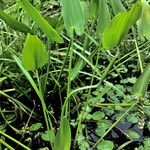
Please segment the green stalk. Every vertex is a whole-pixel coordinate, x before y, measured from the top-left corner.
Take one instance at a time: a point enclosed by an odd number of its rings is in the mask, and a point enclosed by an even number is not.
[[[5,142],[1,139],[0,140],[1,145],[2,144],[10,150],[15,150],[15,149]]]
[[[19,58],[15,55],[13,55],[13,57],[20,68],[30,83],[35,91],[40,100],[42,105],[42,109],[44,116],[45,121],[47,129],[48,130],[50,130],[48,120],[47,108],[42,94],[42,91],[40,89],[42,88],[39,87],[39,90],[38,88],[34,81],[30,75],[29,72],[24,69]],[[39,80],[38,72],[36,70],[36,74],[38,82],[39,82],[41,82]],[[53,146],[53,145],[51,141],[50,141],[52,148]],[[52,125],[51,123],[51,127],[52,129]],[[40,87],[40,83],[39,84]]]
[[[73,146],[75,147],[78,135],[81,125],[83,119],[82,118],[81,116],[80,119],[78,123],[78,127],[77,128],[74,142]],[[82,112],[81,111],[81,115],[82,117],[84,113],[88,104],[89,98],[90,98],[91,88],[88,90],[88,94],[87,98],[86,103]],[[96,70],[94,70],[90,85],[91,87],[93,85],[94,77],[94,76],[96,72]],[[97,56],[95,68],[98,66],[99,54],[100,51],[99,51]]]
[[[38,70],[36,70],[36,76],[38,84],[39,91],[42,92],[41,87],[41,85],[39,75]],[[41,92],[42,96],[43,98],[43,94]]]
[[[40,82],[38,70],[36,70],[36,76],[38,84],[40,97],[42,105],[43,112],[46,124],[47,130],[49,131],[51,127],[51,131],[53,131],[52,123],[48,113],[47,114],[47,109],[43,96],[41,87],[41,83]],[[53,148],[53,145],[51,141],[50,142],[50,143]],[[50,123],[50,127],[49,125]]]
[[[116,66],[117,68],[121,66],[123,64],[130,60],[132,58],[136,56],[138,54],[132,54],[137,51],[136,50],[135,48],[134,50],[125,55],[116,61],[115,64],[119,62],[122,62],[120,63]],[[142,48],[144,49],[139,52],[141,53],[149,49],[150,47],[150,46],[146,46],[148,47]],[[144,44],[138,47],[141,48],[146,45]],[[110,72],[114,71],[114,68],[110,71]],[[125,59],[126,57],[127,59],[123,61],[123,59]],[[145,44],[149,44],[149,42],[148,42]],[[131,55],[130,57],[128,56]]]
[[[44,98],[45,96],[46,86],[48,78],[49,71],[50,65],[50,49],[48,52],[48,61],[46,74],[46,78],[44,84],[43,93]]]
[[[139,61],[141,72],[142,74],[143,70],[143,69],[141,57],[138,45],[136,37],[134,28],[132,28],[134,38],[135,42],[136,49]]]
[[[71,41],[67,50],[67,55],[66,53],[65,59],[62,66],[59,74],[57,80],[58,83],[60,79],[62,74],[65,67],[66,61],[67,63],[67,59],[70,49],[70,47]],[[57,84],[55,84],[53,91],[54,92],[56,90]]]
[[[102,84],[100,83],[102,83],[109,72],[115,61],[119,54],[119,49],[118,49],[116,54],[114,58],[107,67],[104,72],[99,83],[91,86],[87,86],[76,89],[72,91],[68,94],[63,106],[61,115],[61,119],[63,119],[64,112],[66,105],[68,102],[70,97],[74,94],[78,92],[83,90],[92,88],[96,88]],[[67,117],[67,114],[66,115]]]
[[[136,53],[136,49],[135,49],[131,51],[120,58],[116,61],[116,63],[121,62],[122,62],[123,59],[128,58],[131,54],[132,56],[135,51]],[[145,50],[145,49],[141,47],[144,47],[148,44],[150,44],[150,41],[148,41],[146,42],[138,47],[140,48],[138,49],[142,49]],[[146,49],[148,48],[150,47],[146,47]],[[142,50],[141,52],[143,52]]]
[[[104,107],[111,106],[109,107],[121,106],[128,107],[132,105],[134,103],[128,103],[130,104],[126,103],[118,103],[114,104],[110,103],[102,103],[100,104],[94,104],[90,106],[95,107]],[[150,106],[150,103],[146,103],[145,101],[144,106]]]
[[[31,149],[20,142],[12,137],[5,133],[0,130],[0,134],[4,136],[12,141],[16,143],[26,150],[31,150]]]
[[[104,71],[104,73],[103,73],[101,78],[100,83],[101,84],[108,74],[116,60],[120,52],[119,51],[119,47],[117,47],[117,52],[113,60],[112,60]]]
[[[114,63],[119,54],[119,49],[117,46],[117,52],[114,58],[109,64],[102,75],[101,79],[99,83],[100,86],[101,84],[108,74]],[[79,121],[77,129],[75,138],[74,145],[75,146],[78,135],[78,132],[80,128],[82,121],[82,117],[81,117]],[[86,105],[88,105],[88,101],[89,97],[88,96],[86,103]],[[83,109],[82,115],[84,114],[84,110]],[[93,80],[94,79],[94,75],[92,79]],[[89,92],[92,90],[90,88]],[[92,84],[93,81],[90,83]],[[90,93],[87,94],[89,95]]]
[[[68,70],[68,77],[67,90],[67,98],[70,93],[71,89],[71,78],[70,80],[72,68],[73,52],[73,44],[74,38],[71,39],[70,53],[69,65]],[[68,103],[67,101],[66,112],[66,116],[68,112]]]
[[[96,88],[101,85],[101,84],[108,74],[110,70],[113,65],[119,54],[119,48],[117,48],[117,52],[114,58],[107,67],[104,72],[99,83],[95,85],[87,86],[80,88],[74,90],[68,93],[67,97],[62,108],[61,116],[61,120],[63,120],[63,116],[64,116],[65,109],[69,101],[71,96],[77,92],[81,91],[82,90],[93,88]],[[66,117],[67,115],[67,110],[65,115]]]
[[[137,102],[133,104],[125,113],[121,115],[115,123],[105,132],[97,142],[93,145],[92,149],[94,149],[104,138],[118,123],[127,115],[129,111],[131,111],[132,108],[136,105],[137,105],[138,101],[135,101]]]

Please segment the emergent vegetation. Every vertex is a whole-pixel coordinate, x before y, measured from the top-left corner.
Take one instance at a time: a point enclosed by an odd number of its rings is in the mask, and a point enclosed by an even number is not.
[[[0,0],[0,101],[0,149],[20,150],[22,149],[29,150],[33,149],[46,150],[95,150],[150,150],[150,103],[149,94],[150,66],[150,0],[50,0]]]

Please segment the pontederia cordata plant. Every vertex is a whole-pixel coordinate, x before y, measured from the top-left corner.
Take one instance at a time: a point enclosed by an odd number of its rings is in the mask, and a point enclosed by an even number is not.
[[[35,149],[34,145],[42,148],[55,150],[86,149],[110,150],[117,149],[123,149],[139,139],[141,135],[137,134],[140,128],[141,132],[145,129],[150,131],[149,121],[145,119],[149,114],[149,101],[147,92],[150,78],[149,51],[150,47],[149,36],[149,27],[150,23],[149,18],[150,14],[149,7],[149,2],[145,0],[135,0],[137,2],[117,0],[55,0],[51,1],[47,0],[34,0],[31,2],[28,0],[20,0],[9,3],[5,6],[5,2],[0,0],[0,6],[2,6],[0,10],[0,27],[1,31],[0,56],[0,84],[0,96],[5,98],[0,109],[0,115],[4,121],[0,123],[0,148],[6,147],[9,149]],[[120,133],[126,139],[121,142],[114,139],[114,133],[120,137]],[[16,122],[18,118],[18,110],[23,122],[20,126],[16,126]],[[22,138],[17,137],[6,131],[9,128]],[[125,128],[118,126],[123,122],[127,124]],[[34,105],[33,109],[28,103],[28,99]],[[137,127],[131,128],[134,124],[139,125],[139,129]],[[8,141],[4,138],[11,140],[16,146]],[[143,148],[149,146],[144,143]],[[139,71],[141,75],[138,79]],[[5,99],[9,100],[6,104]],[[10,104],[9,108],[5,107]]]
[[[112,20],[110,24],[109,24],[104,32],[102,40],[103,46],[104,48],[109,49],[114,48],[112,47],[118,46],[124,37],[128,32],[130,28],[134,25],[139,18],[140,18],[142,9],[141,1],[137,1],[137,3],[132,6],[131,10],[127,12],[121,12],[116,15]]]

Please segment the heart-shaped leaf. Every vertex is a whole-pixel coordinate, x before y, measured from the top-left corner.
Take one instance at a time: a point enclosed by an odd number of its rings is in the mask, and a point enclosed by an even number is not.
[[[61,0],[62,4],[62,12],[64,20],[64,24],[69,36],[71,37],[69,38],[73,38],[74,34],[74,30],[77,35],[82,35],[84,31],[84,16],[82,8],[80,3],[79,0]]]
[[[102,40],[103,47],[106,49],[110,49],[114,47],[119,45],[121,41],[128,32],[128,31],[136,22],[140,17],[141,15],[142,8],[141,1],[138,0],[132,7],[130,11],[126,12],[122,12],[117,14],[112,20],[104,32]]]
[[[41,40],[35,35],[31,35],[29,33],[24,44],[24,46],[22,54],[22,61],[23,65],[26,70],[33,70],[39,68],[40,68],[46,64],[47,62],[47,58],[48,58],[45,45],[41,42]]]

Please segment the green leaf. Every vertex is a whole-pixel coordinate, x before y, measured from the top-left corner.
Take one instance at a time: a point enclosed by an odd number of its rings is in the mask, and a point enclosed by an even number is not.
[[[110,126],[111,125],[109,125],[106,123],[99,123],[95,131],[95,132],[98,136],[102,136]]]
[[[10,121],[14,119],[15,117],[15,115],[13,114],[9,114],[5,116],[7,121]]]
[[[71,133],[69,121],[66,117],[63,117],[63,119],[61,121],[60,127],[57,133],[54,143],[54,150],[70,150],[71,142]]]
[[[150,148],[150,138],[145,138],[143,144],[144,142],[144,150],[149,150]]]
[[[39,130],[42,126],[42,123],[35,123],[30,126],[30,131],[35,131]]]
[[[26,70],[31,70],[35,69],[40,68],[46,64],[47,62],[47,58],[48,58],[45,45],[44,45],[36,35],[31,35],[29,33],[24,44],[24,46],[22,54],[22,61],[23,65]]]
[[[133,139],[139,139],[140,137],[140,135],[136,132],[132,130],[129,129],[125,132]]]
[[[3,123],[1,126],[0,124],[0,131],[5,132],[6,131],[5,126]]]
[[[98,15],[99,9],[99,0],[91,0],[89,4],[89,18],[96,17]]]
[[[150,132],[150,121],[148,122],[147,123],[147,127],[149,130]]]
[[[87,1],[80,1],[81,6],[84,16],[83,14],[84,18],[84,24],[87,24],[89,19],[88,5],[90,3]]]
[[[148,64],[144,71],[141,75],[137,80],[133,87],[132,86],[132,91],[131,91],[133,95],[134,95],[138,98],[144,97],[146,93],[148,86],[150,78],[150,64]]]
[[[138,120],[137,113],[130,113],[126,118],[129,122],[134,123],[138,123]]]
[[[118,14],[117,13],[126,11],[126,10],[121,1],[122,0],[110,0],[111,2],[111,3],[113,10],[114,14]]]
[[[8,78],[6,77],[1,77],[0,79],[0,83],[6,79]]]
[[[92,119],[95,120],[100,120],[104,118],[105,116],[106,115],[102,112],[98,111],[94,113],[93,112]]]
[[[79,0],[61,0],[62,4],[62,12],[64,20],[64,24],[68,34],[71,37],[69,38],[73,38],[74,34],[74,30],[77,35],[82,35],[84,31],[84,16],[81,5],[80,4]]]
[[[97,149],[100,150],[113,150],[114,146],[113,142],[112,142],[108,140],[103,140],[102,142],[98,144]]]
[[[4,8],[4,4],[2,0],[0,0],[0,9],[3,9]]]
[[[130,11],[126,12],[123,12],[119,13],[115,16],[107,27],[103,34],[102,43],[104,48],[106,49],[110,49],[114,47],[119,45],[121,41],[128,32],[128,31],[136,22],[140,17],[141,16],[142,6],[140,1],[138,0],[132,7]]]
[[[51,131],[47,131],[49,130],[45,131],[46,132],[42,134],[41,137],[44,141],[49,141],[53,142],[55,138],[55,135],[52,134],[55,132]]]
[[[139,32],[149,40],[150,40],[150,29],[149,31],[150,23],[150,7],[148,3],[148,1],[144,0],[142,0],[142,14],[140,20],[138,22],[138,28]]]
[[[111,18],[109,10],[107,3],[107,1],[105,0],[99,0],[99,13],[98,18],[97,31],[96,31],[98,36],[99,36],[100,39],[104,31],[110,22],[111,20]]]
[[[33,33],[33,32],[28,26],[21,22],[15,19],[11,16],[7,14],[3,11],[0,9],[0,19],[1,19],[9,26],[13,29],[21,32],[28,33]]]
[[[28,0],[20,0],[20,3],[22,7],[35,22],[40,28],[44,33],[50,40],[55,41],[58,43],[63,43],[63,40],[56,30],[53,28],[52,27],[42,16],[37,10],[35,7],[30,4]]]
[[[83,65],[83,60],[80,61],[79,60],[73,69],[72,68],[71,75],[71,81],[73,81],[79,73]]]

